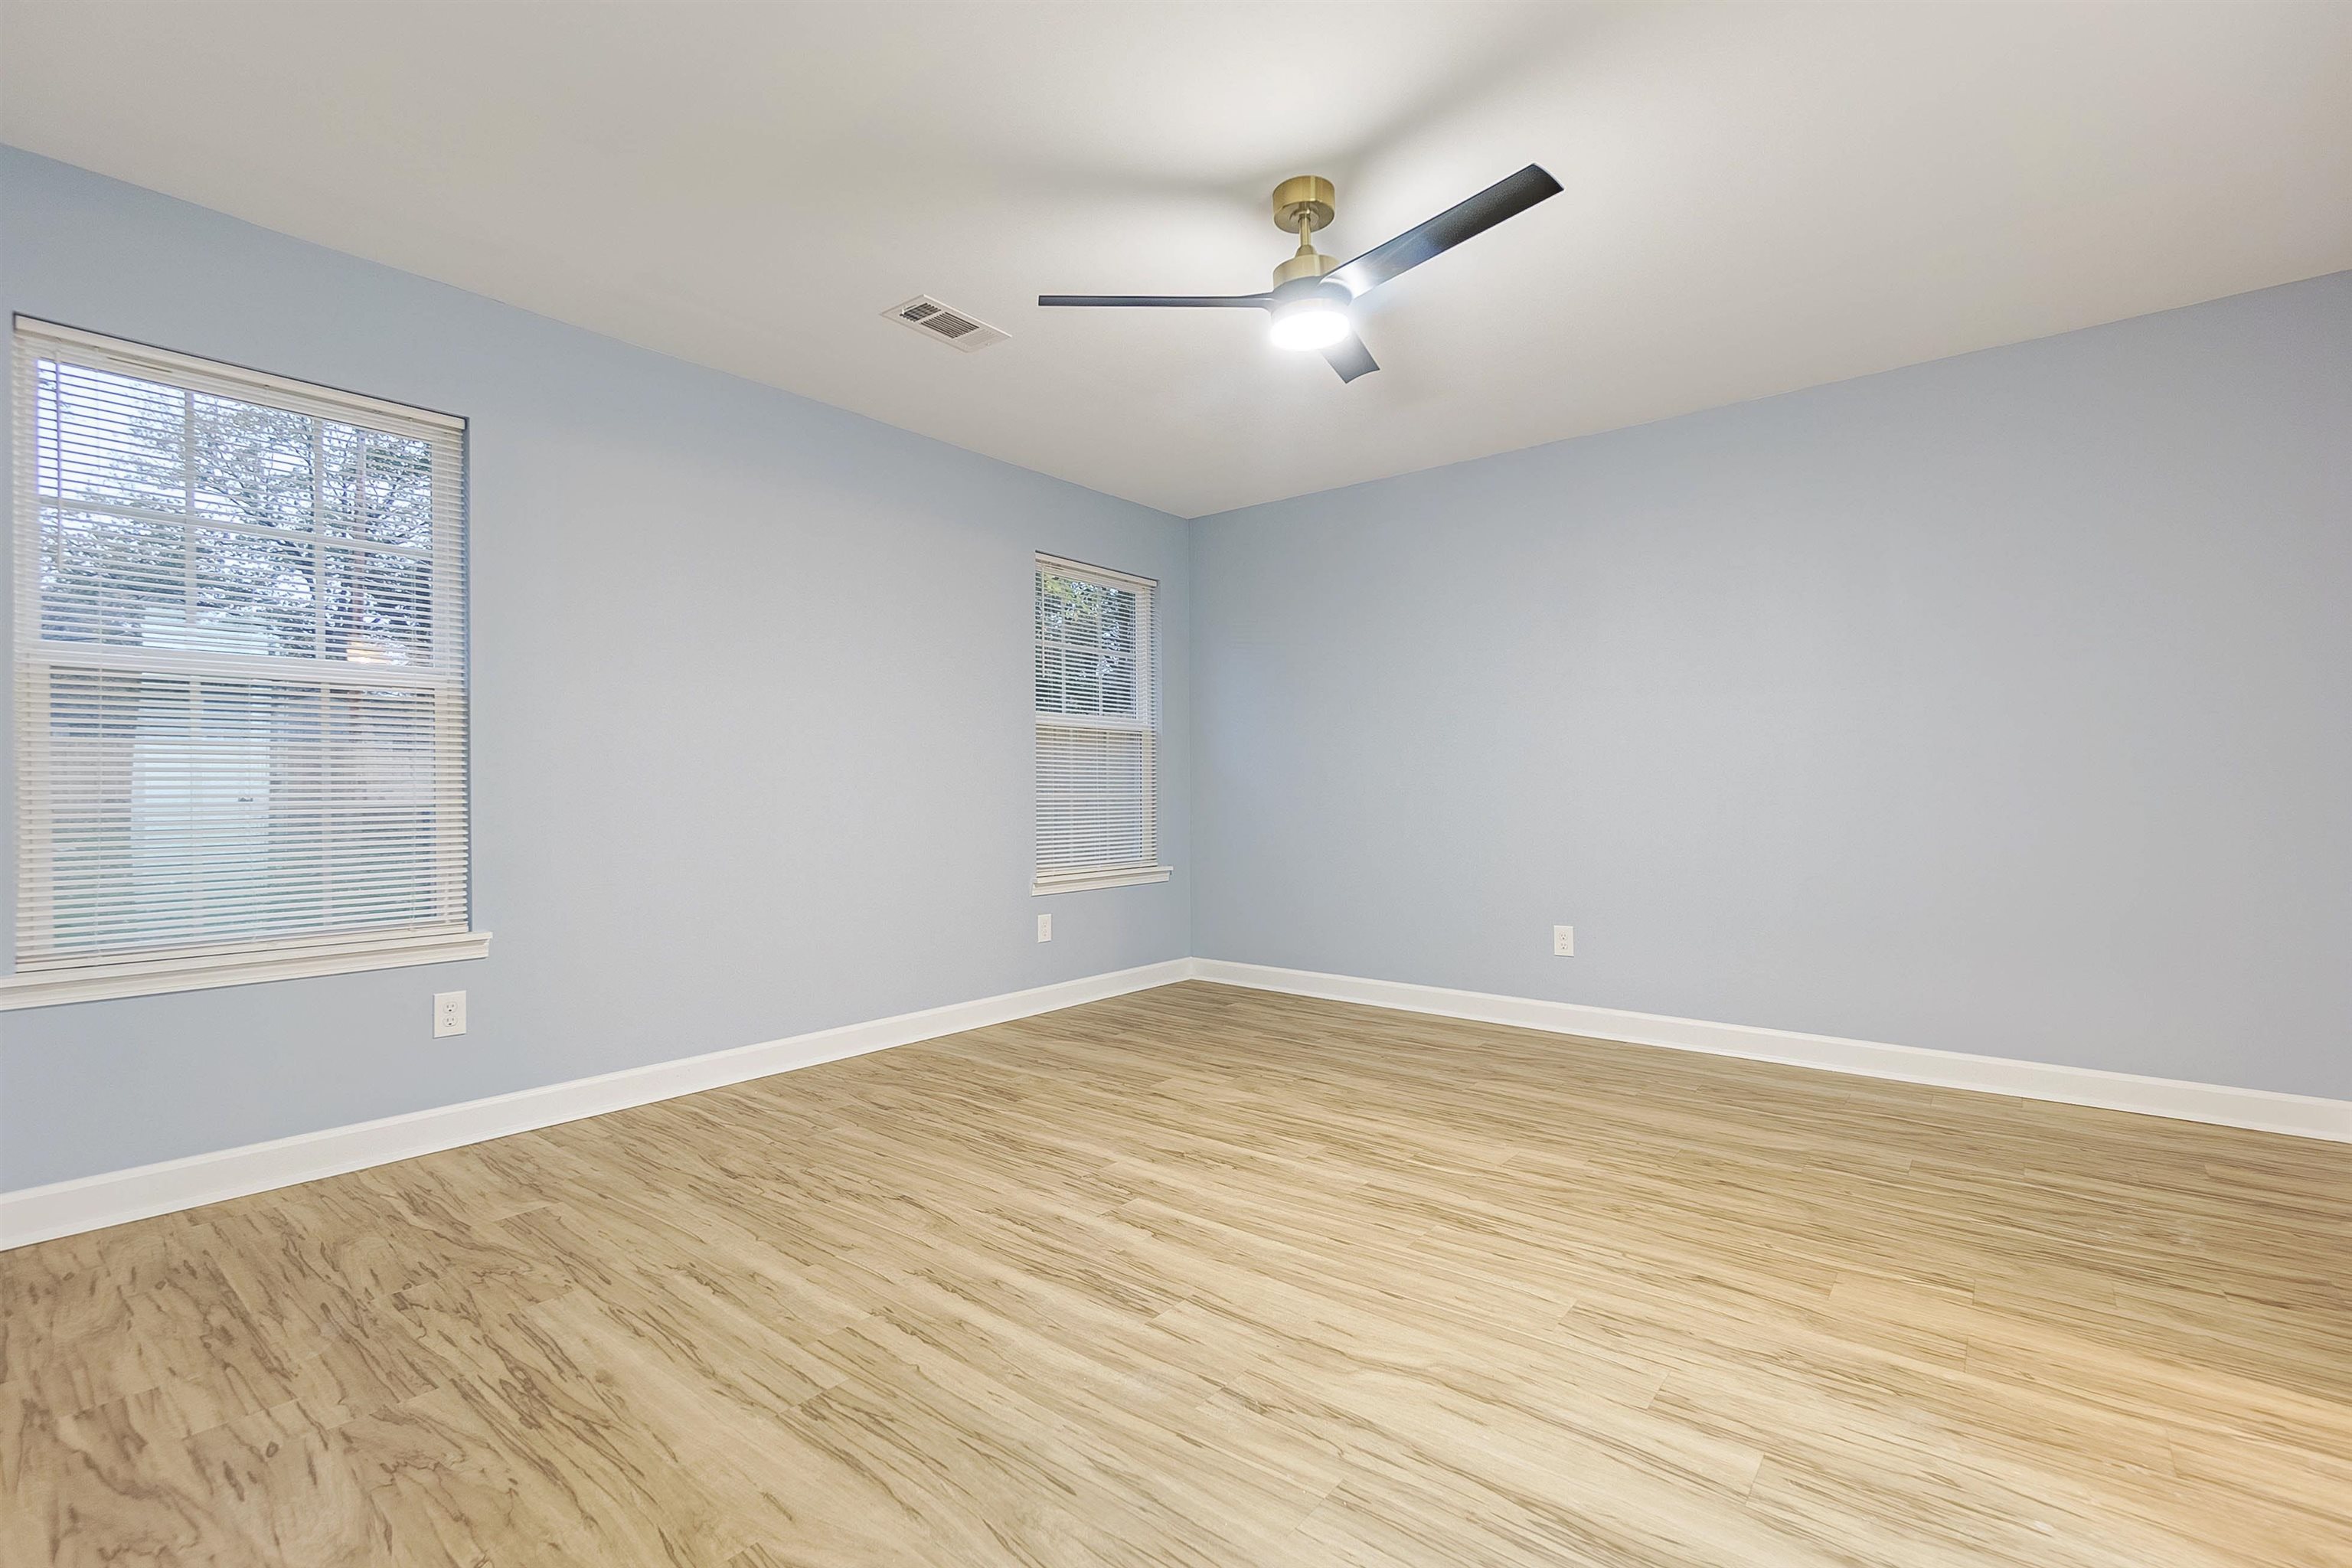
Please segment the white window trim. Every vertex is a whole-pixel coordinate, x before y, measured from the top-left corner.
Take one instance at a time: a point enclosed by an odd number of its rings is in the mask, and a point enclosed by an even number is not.
[[[98,363],[134,376],[147,375],[161,364],[224,396],[268,401],[272,405],[340,420],[377,421],[391,418],[404,426],[427,424],[462,434],[467,422],[460,416],[298,380],[71,327],[20,313],[13,319],[16,331],[28,331],[44,341],[74,348]]]
[[[159,956],[115,963],[0,976],[0,1012],[36,1007],[487,957],[492,934],[485,931],[421,935],[382,934],[349,943],[272,943],[234,952]]]
[[[1160,674],[1157,626],[1159,584],[1156,580],[1039,551],[1034,557],[1034,566],[1086,579],[1133,588],[1145,595],[1151,621],[1147,630],[1150,654],[1146,659],[1142,709],[1147,716],[1144,726],[1151,738],[1152,768],[1159,768],[1160,732],[1158,700]],[[1166,863],[1143,866],[1089,868],[1040,874],[1033,868],[1032,897],[1167,881],[1173,872]],[[1130,730],[1133,726],[1074,715],[1034,714],[1034,724],[1052,723],[1059,727]],[[1155,778],[1152,832],[1155,848],[1159,839],[1158,802]]]
[[[1036,897],[1096,889],[1165,881],[1171,877],[1171,868],[1165,864],[1152,867],[1074,872],[1048,879],[1033,878],[1032,895]]]
[[[0,975],[0,1012],[45,1006],[488,957],[491,932],[468,930],[402,931],[394,929],[340,937],[292,938],[163,951],[111,962],[48,964]],[[433,425],[465,435],[467,422],[457,416],[113,338],[20,314],[10,321],[11,439],[31,417],[30,389],[17,367],[26,363],[19,334],[71,349],[92,363],[143,376],[166,366],[187,385],[328,417],[372,424],[392,416],[407,425]],[[14,483],[16,505],[10,521],[19,625],[38,625],[37,590],[25,553],[39,511],[38,487],[27,463],[19,461]],[[470,838],[470,807],[463,828]]]

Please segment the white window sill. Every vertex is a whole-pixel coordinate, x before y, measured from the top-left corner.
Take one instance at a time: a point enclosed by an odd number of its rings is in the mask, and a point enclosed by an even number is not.
[[[424,936],[400,935],[338,942],[290,943],[218,953],[162,957],[104,964],[41,970],[0,976],[0,1011],[486,957],[491,938],[489,932],[455,932]]]
[[[1033,897],[1087,889],[1165,881],[1171,878],[1171,868],[1165,866],[1132,868],[1066,874],[1033,880]]]

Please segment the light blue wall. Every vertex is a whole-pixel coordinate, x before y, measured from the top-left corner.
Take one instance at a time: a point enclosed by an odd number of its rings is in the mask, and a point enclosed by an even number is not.
[[[0,150],[0,308],[466,416],[471,419],[475,888],[478,925],[498,933],[488,961],[0,1014],[0,1188],[14,1188],[359,1121],[1183,955],[1188,950],[1186,538],[1177,520],[771,389],[689,365],[14,150]],[[1039,548],[1157,577],[1163,590],[1169,883],[1031,899],[1030,556]],[[463,986],[471,999],[467,1037],[429,1038],[429,994]],[[1034,942],[1033,914],[1051,904],[1056,940]]]
[[[2352,273],[1657,424],[1223,515],[1194,525],[1196,952],[1211,956],[2279,1090],[2352,1096]],[[1578,957],[1549,957],[1551,925],[1576,926]]]

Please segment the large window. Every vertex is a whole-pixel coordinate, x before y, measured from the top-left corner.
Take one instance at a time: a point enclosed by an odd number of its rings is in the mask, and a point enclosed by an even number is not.
[[[1033,891],[1042,893],[1166,879],[1170,871],[1158,859],[1156,653],[1151,581],[1042,555],[1035,570],[1035,864]]]
[[[468,918],[462,423],[457,419],[18,319],[14,363],[16,847],[15,973],[0,984],[0,1004],[21,1005],[480,954]]]

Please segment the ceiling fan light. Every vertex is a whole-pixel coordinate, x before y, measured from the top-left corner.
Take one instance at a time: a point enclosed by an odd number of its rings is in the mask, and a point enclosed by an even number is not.
[[[1275,308],[1270,329],[1271,341],[1278,347],[1299,351],[1320,350],[1345,340],[1351,331],[1348,311],[1336,300],[1318,297],[1292,301]]]

